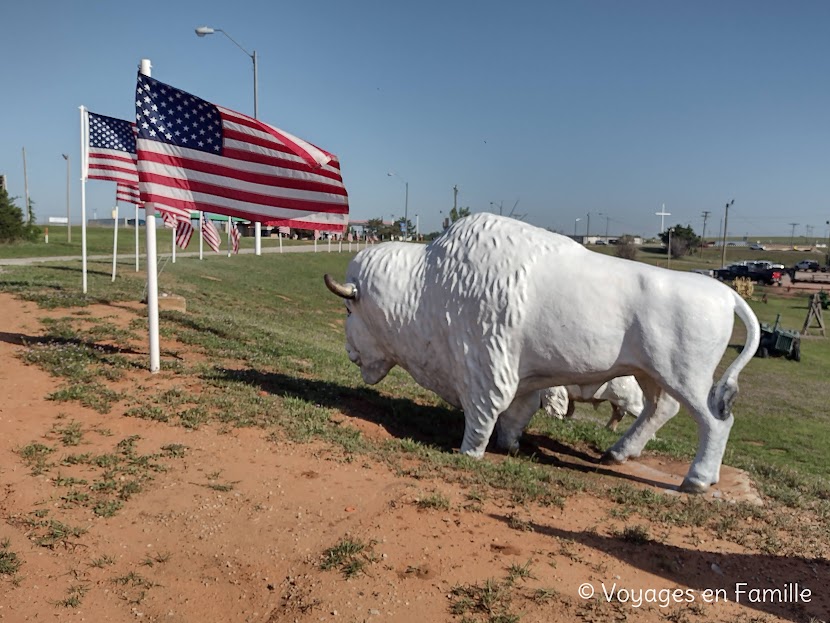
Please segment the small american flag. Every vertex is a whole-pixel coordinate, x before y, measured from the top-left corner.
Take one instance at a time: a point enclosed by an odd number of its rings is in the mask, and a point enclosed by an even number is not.
[[[220,248],[221,239],[218,231],[211,221],[205,217],[204,212],[201,217],[200,225],[201,235],[214,252],[219,252]]]
[[[86,128],[84,134],[86,138],[86,150],[84,178],[120,182],[136,187],[139,181],[136,160],[136,149],[135,126],[128,121],[87,112],[86,117]]]
[[[281,226],[279,227],[278,228],[278,233],[286,236],[290,235],[290,227],[286,226]]]
[[[349,232],[347,235],[347,240],[350,244],[353,240],[353,236],[352,232]]]
[[[192,236],[194,229],[189,219],[187,220],[180,219],[168,212],[163,212],[162,215],[165,227],[175,230],[176,236],[176,245],[185,250],[188,245]]]
[[[116,185],[116,199],[141,206],[142,204],[137,186],[133,187],[120,182]]]
[[[315,229],[313,233],[314,240],[318,240],[320,237],[320,231]]]
[[[142,199],[159,207],[182,211],[201,210],[257,221],[280,220],[281,224],[308,229],[342,230],[348,222],[348,197],[335,156],[283,131],[242,114],[213,104],[139,73],[136,92],[136,110],[138,174]]]
[[[239,250],[240,242],[240,233],[236,222],[231,222],[230,237],[232,244],[232,250],[234,254],[238,254]]]

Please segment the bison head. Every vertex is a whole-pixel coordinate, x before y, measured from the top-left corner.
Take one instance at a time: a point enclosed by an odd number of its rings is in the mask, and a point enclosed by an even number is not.
[[[373,385],[381,381],[396,364],[387,358],[383,349],[368,325],[361,308],[357,287],[351,283],[341,284],[329,275],[325,273],[324,280],[326,285],[331,292],[345,299],[347,312],[346,329],[346,349],[350,360],[359,366],[364,381],[369,385]]]

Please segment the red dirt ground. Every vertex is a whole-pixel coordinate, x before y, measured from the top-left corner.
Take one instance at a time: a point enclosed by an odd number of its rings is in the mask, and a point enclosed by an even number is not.
[[[610,518],[611,503],[584,492],[570,496],[563,507],[513,506],[503,496],[492,495],[475,508],[469,506],[463,486],[396,475],[387,466],[362,457],[349,463],[340,451],[320,443],[303,445],[270,441],[263,430],[204,427],[194,430],[123,416],[129,405],[119,404],[106,416],[72,402],[56,403],[45,398],[57,381],[19,359],[22,338],[42,333],[41,317],[66,315],[66,311],[48,312],[0,293],[0,316],[6,320],[0,341],[0,538],[23,562],[15,578],[0,575],[0,620],[219,622],[395,621],[400,622],[462,621],[463,615],[451,613],[453,587],[505,579],[510,565],[527,566],[533,577],[514,580],[509,608],[522,622],[609,621],[808,621],[830,613],[828,564],[759,553],[721,540],[703,530],[657,528],[646,545],[626,542],[616,532],[638,520]],[[16,451],[34,441],[60,447],[56,454],[112,452],[117,441],[138,434],[137,451],[149,454],[170,443],[187,445],[185,457],[160,459],[167,466],[112,518],[98,518],[88,507],[62,508],[56,477],[84,477],[86,466],[57,467],[35,477]],[[688,465],[651,459],[645,467],[607,468],[607,479],[663,488],[678,484]],[[320,570],[322,553],[348,537],[371,545],[365,572],[348,579],[336,570]],[[49,510],[52,517],[88,531],[49,548],[36,545],[34,529],[24,520],[37,510]],[[739,581],[748,589],[798,584],[813,591],[809,604],[780,603],[784,597],[734,599]],[[610,601],[602,596],[602,583],[608,588],[683,590],[682,602],[660,607],[660,594],[646,595],[647,604],[637,605],[625,597]],[[198,380],[138,372],[130,381],[146,392]],[[81,422],[84,434],[81,447],[63,448],[52,428],[73,421]],[[754,496],[739,473],[726,469],[720,497]],[[88,308],[93,314],[110,316],[123,325],[136,316],[137,306]],[[449,510],[422,510],[416,501],[437,492],[450,499]],[[362,420],[353,423],[371,438],[389,436],[384,429]],[[703,589],[723,590],[729,601],[707,604]],[[62,605],[72,587],[83,587],[77,607]],[[584,582],[593,586],[595,598],[585,600],[577,592]],[[205,486],[217,479],[234,487],[222,492]],[[487,612],[467,613],[468,620],[487,621]],[[563,470],[579,460],[561,456]],[[190,361],[199,357],[182,349],[181,356]],[[105,556],[112,564],[92,565]]]

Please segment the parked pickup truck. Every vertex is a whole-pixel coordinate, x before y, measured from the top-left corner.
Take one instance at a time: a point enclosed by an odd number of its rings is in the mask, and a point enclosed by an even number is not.
[[[713,276],[721,281],[731,281],[739,277],[748,278],[755,282],[771,285],[780,284],[784,272],[782,269],[772,268],[763,269],[742,264],[735,264],[719,269],[713,270]]]

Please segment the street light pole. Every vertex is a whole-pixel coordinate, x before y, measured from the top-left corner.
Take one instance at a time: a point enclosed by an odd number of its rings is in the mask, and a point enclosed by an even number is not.
[[[66,154],[62,154],[62,156],[66,161],[67,170],[66,173],[66,204],[67,226],[67,242],[71,244],[71,231],[70,208],[70,157]]]
[[[576,240],[577,234],[577,225],[581,218],[577,218],[575,219],[574,228],[574,237]]]
[[[195,33],[200,37],[220,32],[224,35],[242,51],[251,58],[253,66],[253,81],[254,99],[253,103],[254,109],[254,119],[258,119],[258,72],[257,55],[256,50],[249,52],[235,40],[225,31],[219,28],[213,28],[206,26],[200,26],[195,29]],[[261,255],[261,221],[255,221],[255,255]]]
[[[728,223],[728,211],[730,206],[734,204],[734,199],[725,204],[725,210],[723,230],[722,247],[722,267],[726,266],[725,262],[726,250],[726,243]]]
[[[408,237],[408,185],[408,181],[404,180],[396,173],[394,172],[388,172],[386,176],[392,177],[396,177],[405,184],[405,205],[404,228],[404,241],[407,241]]]

